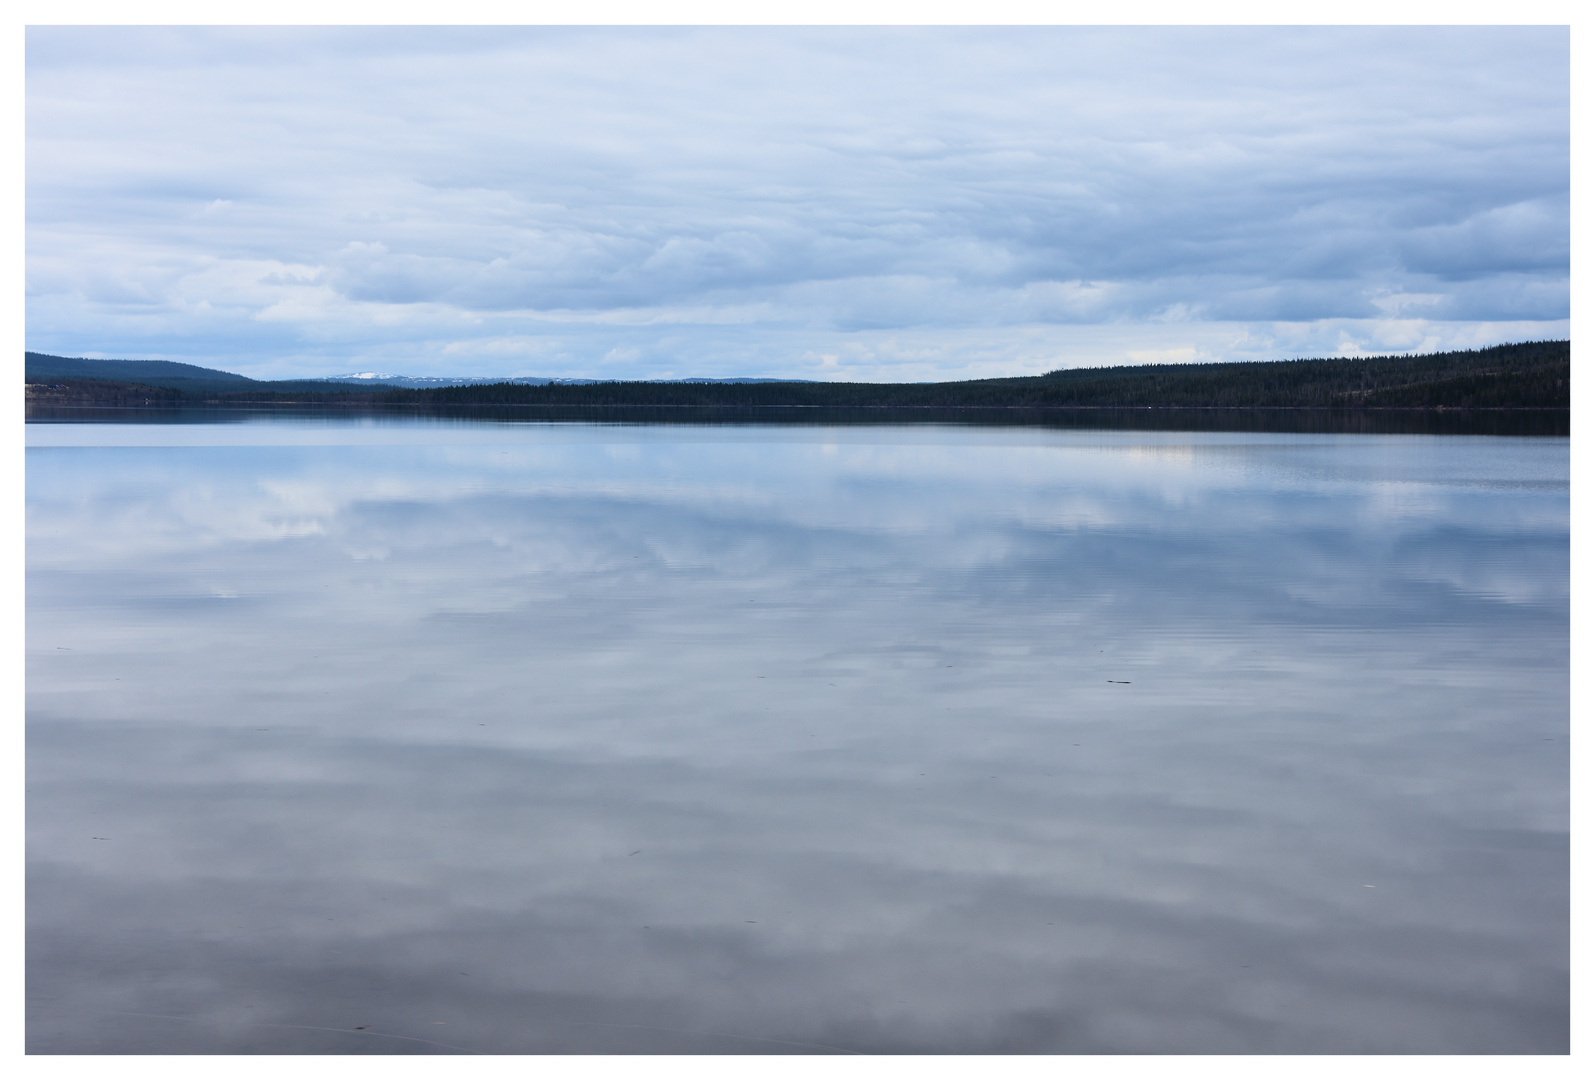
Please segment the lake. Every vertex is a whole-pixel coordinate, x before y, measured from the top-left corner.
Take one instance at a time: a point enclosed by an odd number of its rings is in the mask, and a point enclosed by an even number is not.
[[[27,425],[27,1049],[40,1054],[1567,1053],[1569,1044],[1569,441],[1563,437],[1070,429],[932,424],[624,424],[304,417],[229,423]]]

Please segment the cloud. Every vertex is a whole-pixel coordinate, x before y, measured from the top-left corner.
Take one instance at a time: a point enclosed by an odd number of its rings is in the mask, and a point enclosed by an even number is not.
[[[157,28],[34,28],[28,32],[28,345],[51,352],[177,356],[264,375],[323,372],[369,363],[445,374],[484,352],[471,342],[552,336],[535,354],[547,375],[603,374],[604,357],[635,349],[625,375],[656,375],[720,348],[720,326],[739,325],[742,369],[700,373],[805,374],[805,357],[881,332],[981,335],[999,352],[1021,339],[1073,327],[1357,322],[1366,345],[1389,315],[1430,319],[1437,337],[1468,336],[1482,322],[1532,324],[1535,336],[1566,333],[1569,253],[1569,63],[1565,28],[871,30],[863,29],[192,30]],[[951,352],[931,369],[953,377],[978,360]]]

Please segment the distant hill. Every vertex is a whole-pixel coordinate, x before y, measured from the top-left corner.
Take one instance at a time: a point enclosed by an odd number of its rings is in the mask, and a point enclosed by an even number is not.
[[[245,389],[344,392],[348,390],[425,389],[473,385],[592,385],[606,380],[585,378],[536,377],[428,376],[417,377],[369,372],[344,374],[314,379],[258,380],[226,371],[171,361],[110,360],[62,357],[33,352],[25,352],[25,379],[30,382],[69,379],[91,379],[127,385],[140,385],[192,391]],[[771,383],[792,381],[766,378],[688,378],[656,381],[667,383],[719,383],[726,384]]]
[[[171,361],[110,360],[62,357],[32,352],[25,352],[25,376],[31,380],[47,378],[66,378],[95,379],[133,384],[179,388],[216,384],[239,387],[256,381],[231,372]]]
[[[257,380],[231,372],[172,361],[110,360],[62,357],[33,352],[25,352],[25,382],[29,384],[69,384],[75,395],[92,397],[97,391],[120,397],[132,392],[110,388],[137,386],[161,388],[198,396],[233,395],[242,393],[285,394],[342,394],[403,386],[401,382],[387,383],[364,382],[347,384],[318,380]]]

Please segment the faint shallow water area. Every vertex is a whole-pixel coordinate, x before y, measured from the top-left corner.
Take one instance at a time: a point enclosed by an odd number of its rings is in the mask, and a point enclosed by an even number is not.
[[[27,427],[28,1048],[33,1053],[1566,1053],[1568,1046],[1568,441],[1560,439],[915,427],[728,427],[363,422]]]

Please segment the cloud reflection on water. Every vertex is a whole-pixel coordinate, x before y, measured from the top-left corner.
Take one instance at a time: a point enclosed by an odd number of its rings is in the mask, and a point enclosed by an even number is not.
[[[1561,1052],[1567,1048],[1567,441],[1102,433],[576,427],[411,434],[406,445],[75,448],[37,445],[29,454],[30,1047],[37,1052],[445,1049],[388,1035],[490,1051],[793,1052],[795,1043],[876,1052]]]

